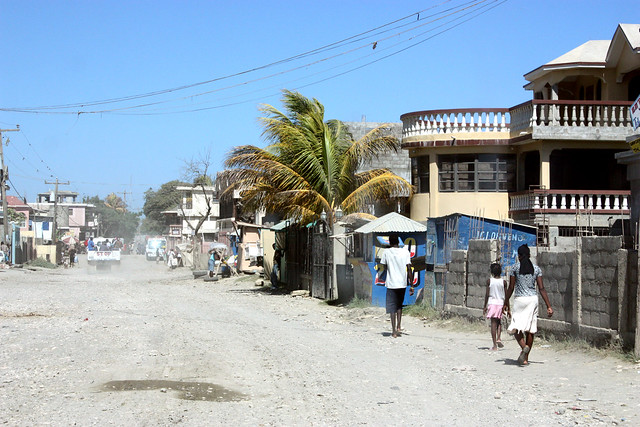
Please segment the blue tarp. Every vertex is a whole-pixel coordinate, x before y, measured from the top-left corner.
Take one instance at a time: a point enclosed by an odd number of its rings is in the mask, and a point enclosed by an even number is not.
[[[515,262],[518,247],[524,243],[531,247],[536,246],[536,227],[514,223],[508,223],[490,219],[482,219],[478,223],[478,219],[462,214],[453,214],[447,216],[427,219],[427,263],[439,266],[443,266],[450,262],[450,250],[468,250],[469,240],[495,239],[501,242],[502,246],[501,251],[503,255],[502,263],[504,267],[511,265]],[[507,246],[510,253],[506,253]]]
[[[376,270],[377,263],[376,260],[380,258],[385,247],[388,247],[388,239],[389,233],[379,234],[374,232],[373,247],[373,252],[374,260],[368,260],[368,264],[373,280],[371,296],[371,304],[384,307],[386,300],[386,287],[375,284]],[[425,256],[425,239],[426,235],[423,231],[422,233],[395,233],[408,249],[410,247],[411,257],[421,256]],[[424,271],[420,271],[415,273],[414,284],[416,291],[413,295],[409,295],[409,291],[406,292],[403,305],[410,305],[415,304],[417,296],[420,290],[424,285]],[[380,242],[387,242],[383,247]]]

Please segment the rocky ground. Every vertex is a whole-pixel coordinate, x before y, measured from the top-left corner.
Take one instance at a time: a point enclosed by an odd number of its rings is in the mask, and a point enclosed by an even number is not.
[[[611,357],[534,346],[528,367],[517,366],[518,347],[505,336],[505,349],[491,353],[489,332],[454,332],[405,316],[405,335],[396,339],[389,337],[389,321],[381,308],[353,309],[331,306],[310,298],[275,293],[255,285],[255,275],[205,283],[183,268],[172,270],[138,256],[125,256],[120,267],[109,272],[97,272],[82,260],[76,269],[14,269],[0,271],[0,422],[9,425],[265,425],[640,425],[640,366]]]

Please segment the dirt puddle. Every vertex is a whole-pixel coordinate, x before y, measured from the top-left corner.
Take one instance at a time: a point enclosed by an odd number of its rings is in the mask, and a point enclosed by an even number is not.
[[[248,396],[242,393],[231,390],[216,384],[201,382],[189,382],[162,380],[122,380],[106,382],[102,387],[100,391],[138,391],[159,390],[162,392],[178,392],[178,398],[188,400],[226,402],[248,400]]]

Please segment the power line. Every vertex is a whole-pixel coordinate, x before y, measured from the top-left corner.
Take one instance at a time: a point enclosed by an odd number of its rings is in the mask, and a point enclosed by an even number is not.
[[[236,77],[302,58],[328,50],[361,36],[396,23],[407,19],[429,10],[450,2],[452,0],[446,0],[427,9],[425,9],[411,14],[366,31],[330,44],[317,48],[280,60],[235,73],[191,84],[183,85],[171,88],[133,95],[96,101],[46,106],[21,108],[22,112],[27,112],[27,110],[66,109],[71,108],[83,108],[89,106],[108,104],[161,95],[167,93],[178,91]]]
[[[56,106],[15,109],[0,108],[0,111],[8,111],[29,113],[64,114],[100,114],[105,113],[135,115],[145,115],[170,114],[200,111],[231,106],[253,101],[252,99],[201,108],[164,112],[129,111],[172,102],[182,101],[251,84],[322,63],[350,54],[365,48],[377,47],[380,42],[390,39],[463,12],[470,9],[471,11],[461,15],[466,16],[475,12],[474,8],[482,9],[492,4],[499,3],[486,10],[492,9],[507,1],[494,0],[484,5],[488,0],[472,0],[427,16],[419,16],[424,12],[440,6],[452,0],[447,0],[434,6],[393,21],[334,43],[284,59],[237,73],[197,83],[149,93],[100,101]],[[316,61],[264,76],[227,86],[168,100],[162,100],[136,105],[96,111],[49,111],[53,109],[65,109],[114,103],[155,96],[186,89],[246,74],[337,48],[366,39],[357,37],[368,34],[378,35],[407,26],[411,27],[402,31],[377,40],[373,44],[369,42],[351,49],[329,56],[321,58]],[[305,85],[300,87],[305,87],[335,78],[388,58],[418,45],[444,32],[443,30],[432,36],[390,54],[351,69]],[[455,17],[449,21],[384,49],[378,49],[371,53],[331,68],[329,70],[349,64],[373,55],[377,55],[385,50],[408,42],[429,32],[460,19],[462,17]],[[406,20],[411,17],[417,17],[416,21],[395,26],[384,31],[374,32]],[[264,87],[244,94],[232,96],[234,98],[266,90]],[[446,30],[447,31],[486,12],[485,11]],[[181,107],[165,107],[169,110]],[[204,104],[212,101],[203,101]]]
[[[480,8],[488,8],[480,12],[473,10],[450,21],[437,26],[405,41],[399,42],[387,48],[379,49],[379,52],[385,51],[430,32],[470,15],[472,16],[452,26],[414,43],[407,47],[400,49],[382,57],[365,63],[364,64],[330,76],[322,79],[316,80],[307,84],[295,87],[295,90],[307,87],[330,80],[360,69],[401,53],[411,48],[430,40],[439,35],[449,31],[469,21],[508,1],[509,0],[492,0],[494,1]],[[229,107],[255,101],[264,100],[264,95],[263,97],[242,100],[242,101],[220,104],[213,106],[175,111],[159,112],[131,112],[113,111],[103,111],[125,115],[154,115],[184,113],[189,113]],[[374,54],[369,54],[364,56],[330,68],[332,70],[356,62]],[[320,72],[302,77],[295,80],[302,80],[314,75],[321,74],[329,70],[325,70]],[[266,97],[280,96],[280,92],[274,92]],[[265,88],[258,90],[245,93],[245,95],[254,93],[265,90]],[[282,84],[270,87],[282,87]],[[494,3],[498,3],[489,8],[488,6]],[[480,3],[487,0],[482,0]],[[230,98],[238,97],[236,96]]]

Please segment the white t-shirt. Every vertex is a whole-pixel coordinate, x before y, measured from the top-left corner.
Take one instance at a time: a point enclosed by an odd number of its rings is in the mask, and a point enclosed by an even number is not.
[[[487,304],[490,305],[504,305],[505,294],[504,287],[504,279],[491,277],[490,279],[489,292],[489,298]]]
[[[387,272],[385,287],[392,289],[406,288],[407,284],[407,275],[406,266],[411,263],[411,255],[407,249],[398,247],[392,247],[384,250],[380,262],[386,266]]]

